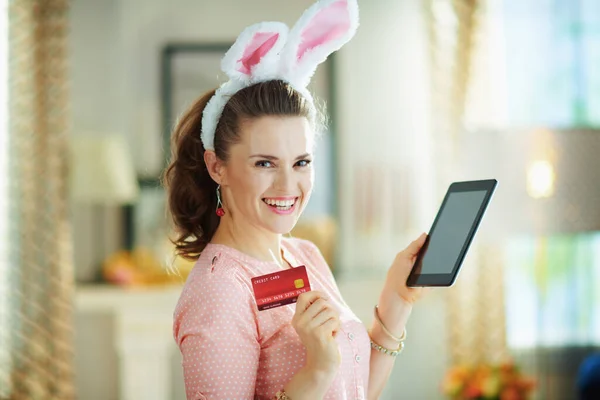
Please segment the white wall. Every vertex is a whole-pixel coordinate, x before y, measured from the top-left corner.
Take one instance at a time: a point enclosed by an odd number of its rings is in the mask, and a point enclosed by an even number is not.
[[[338,144],[342,225],[341,267],[351,271],[340,283],[341,290],[359,317],[370,325],[373,302],[377,299],[383,273],[396,254],[418,233],[427,229],[435,211],[432,206],[436,201],[431,187],[432,165],[424,151],[428,142],[428,101],[426,47],[419,0],[359,0],[361,11],[361,27],[352,42],[339,52],[338,73],[339,130]],[[154,174],[160,165],[159,53],[162,45],[171,40],[232,41],[243,28],[252,23],[267,20],[280,20],[291,26],[312,0],[283,1],[279,0],[170,0],[80,0],[73,3],[73,106],[75,131],[114,131],[126,134],[136,155],[138,171]],[[399,359],[384,398],[434,399],[440,397],[437,388],[446,361],[443,302],[439,294],[430,297],[417,307],[409,323],[410,337],[406,351]],[[371,163],[375,158],[381,165],[405,172],[403,186],[412,207],[405,226],[394,227],[384,224],[382,234],[366,239],[355,232],[354,217],[354,178],[364,163]],[[80,314],[77,319],[77,360],[79,397],[87,399],[110,399],[116,396],[115,358],[106,339],[110,334],[111,322],[106,320],[91,321]],[[76,229],[76,262],[82,266],[90,264],[88,255],[94,250],[82,227],[90,221],[82,211]],[[391,220],[385,212],[391,205],[373,204],[382,210],[381,221]],[[174,378],[181,382],[177,356],[174,352]],[[181,386],[173,388],[173,399],[184,398]],[[100,362],[87,351],[93,342],[95,355],[106,355]],[[364,285],[364,274],[369,274],[373,283]],[[398,178],[390,175],[387,183]]]
[[[427,45],[422,14],[423,3],[417,0],[401,1],[361,1],[361,26],[355,38],[340,52],[339,95],[342,111],[339,136],[341,185],[342,249],[340,256],[344,267],[361,274],[368,268],[382,269],[387,267],[400,247],[428,229],[433,216],[436,199],[433,194],[433,162],[427,148],[429,141],[429,104]],[[361,231],[359,222],[356,218],[357,192],[364,193],[363,188],[356,189],[357,177],[367,167],[380,169],[380,184],[375,202],[367,205],[375,210],[374,223],[376,228],[374,233]],[[406,212],[398,204],[404,205]]]
[[[378,298],[382,278],[397,252],[401,250],[421,232],[429,230],[439,199],[434,186],[434,163],[430,152],[428,64],[428,49],[423,18],[423,2],[418,0],[359,1],[361,12],[361,25],[354,39],[340,51],[338,97],[341,106],[338,141],[340,158],[342,245],[339,254],[342,267],[348,270],[339,284],[346,301],[367,326],[371,325],[373,305]],[[443,292],[437,290],[415,307],[407,328],[409,336],[406,349],[398,359],[382,398],[419,400],[442,398],[438,385],[447,366],[445,310]],[[384,171],[404,171],[405,175],[383,175],[382,192],[373,206],[377,211],[375,217],[378,229],[376,234],[361,233],[355,218],[356,212],[356,177],[365,166],[379,164]],[[393,202],[406,201],[410,212],[399,219]],[[396,192],[390,193],[389,186],[397,186],[404,192],[400,199]]]

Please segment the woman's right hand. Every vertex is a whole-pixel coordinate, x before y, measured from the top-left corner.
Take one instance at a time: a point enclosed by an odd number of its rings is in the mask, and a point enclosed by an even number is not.
[[[335,375],[341,363],[341,355],[335,337],[340,328],[339,313],[329,300],[325,293],[318,291],[310,291],[301,294],[297,299],[295,315],[292,320],[292,324],[307,351],[306,369],[316,373],[324,373],[328,375]]]

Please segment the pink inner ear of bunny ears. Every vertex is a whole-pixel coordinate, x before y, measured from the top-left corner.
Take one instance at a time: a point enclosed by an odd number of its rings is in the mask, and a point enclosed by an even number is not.
[[[257,32],[247,46],[242,56],[238,61],[242,63],[238,70],[238,71],[248,75],[250,75],[252,67],[258,64],[261,60],[273,47],[276,43],[279,37],[279,33],[275,32]]]
[[[300,60],[306,52],[325,43],[335,40],[341,36],[350,29],[350,18],[346,0],[340,0],[321,10],[313,17],[302,33],[302,42],[299,47],[297,53],[297,59]]]

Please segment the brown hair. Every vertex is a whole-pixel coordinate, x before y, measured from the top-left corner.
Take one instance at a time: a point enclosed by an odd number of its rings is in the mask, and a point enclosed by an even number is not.
[[[171,138],[171,162],[164,172],[163,183],[167,191],[167,203],[177,237],[172,242],[175,246],[177,254],[189,260],[195,260],[211,240],[221,220],[215,213],[217,203],[216,192],[217,184],[209,174],[204,159],[205,150],[200,138],[202,114],[205,107],[216,91],[212,90],[197,99],[178,121]],[[226,104],[216,128],[214,143],[216,156],[224,162],[228,161],[230,147],[241,140],[240,131],[241,123],[246,119],[252,119],[264,116],[302,116],[310,118],[310,103],[287,83],[276,80],[256,84],[241,90],[232,96]],[[320,121],[310,121],[315,128]]]

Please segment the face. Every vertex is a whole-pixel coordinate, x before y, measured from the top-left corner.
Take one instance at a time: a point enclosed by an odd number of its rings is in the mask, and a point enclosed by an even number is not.
[[[241,127],[241,142],[231,147],[229,161],[225,167],[223,200],[226,208],[230,210],[236,221],[244,220],[247,224],[276,233],[283,234],[291,231],[309,200],[314,182],[313,159],[313,131],[307,119],[303,117],[279,117],[268,116],[244,122]]]

